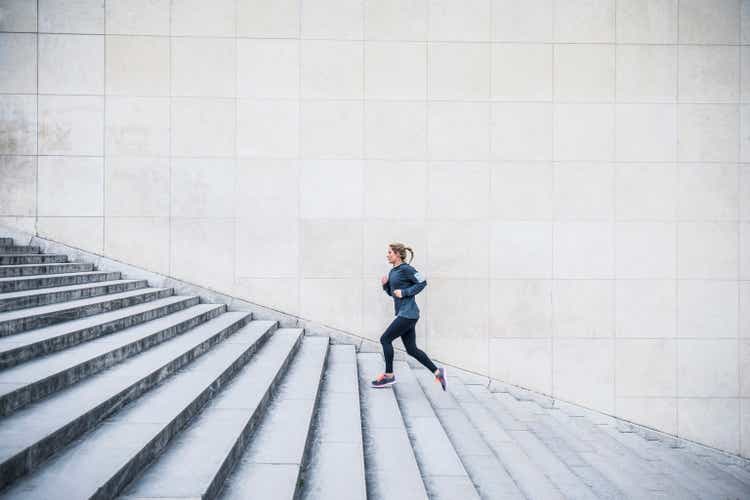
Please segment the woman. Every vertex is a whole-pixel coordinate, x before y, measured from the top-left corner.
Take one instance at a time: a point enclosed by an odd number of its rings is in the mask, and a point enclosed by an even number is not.
[[[446,375],[444,367],[438,368],[423,351],[417,348],[415,326],[419,318],[419,309],[415,300],[415,295],[425,288],[427,284],[425,278],[408,263],[404,263],[407,249],[411,254],[410,263],[414,256],[413,250],[400,243],[391,243],[388,248],[387,255],[388,262],[393,265],[388,275],[381,278],[383,290],[394,299],[395,318],[380,338],[385,358],[385,372],[371,382],[373,387],[384,387],[392,385],[396,382],[393,370],[393,361],[394,353],[391,341],[401,336],[408,353],[431,371],[444,390],[446,390]]]

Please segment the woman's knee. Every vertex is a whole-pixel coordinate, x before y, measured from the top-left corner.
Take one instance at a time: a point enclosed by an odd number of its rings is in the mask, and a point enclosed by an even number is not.
[[[385,334],[381,335],[380,340],[381,345],[386,346],[384,345],[389,345],[391,344],[391,340],[386,332]]]
[[[415,346],[406,346],[405,345],[407,354],[413,357],[418,358],[421,353],[420,349],[419,349]]]

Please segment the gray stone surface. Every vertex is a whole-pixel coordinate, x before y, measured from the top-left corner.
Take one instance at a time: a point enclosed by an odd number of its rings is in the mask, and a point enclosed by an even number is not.
[[[330,349],[320,400],[316,426],[314,432],[315,439],[311,452],[311,457],[304,472],[304,484],[301,497],[305,500],[367,500],[364,464],[364,457],[356,353],[353,345],[332,345]]]
[[[425,395],[411,368],[404,362],[394,362],[394,368],[398,382],[393,387],[420,470],[424,482],[430,498],[455,498],[476,499],[480,498],[470,478],[433,409],[432,405]],[[442,396],[447,400],[451,397],[446,393]]]
[[[276,331],[249,363],[227,386],[170,445],[168,449],[137,478],[123,494],[125,498],[181,497],[214,498],[223,485],[229,471],[236,465],[266,408],[272,392],[285,374],[285,368],[294,356],[301,339],[302,331],[283,329]],[[311,355],[304,344],[299,355]],[[302,375],[306,377],[315,376],[308,372]],[[299,384],[308,380],[297,380]]]
[[[94,270],[94,264],[90,263],[72,263],[49,264],[27,264],[0,266],[0,278],[49,274],[89,272]]]
[[[4,255],[0,254],[0,265],[14,265],[33,264],[56,263],[64,263],[69,261],[67,255],[61,254],[25,254],[15,253],[13,254],[8,254]]]
[[[383,361],[380,355],[373,353],[361,353],[357,355],[358,365],[363,431],[366,477],[368,498],[375,500],[405,500],[428,499],[427,493],[396,398],[392,388],[372,388],[370,383],[383,369]]]
[[[10,312],[0,313],[0,336],[22,333],[29,330],[114,310],[166,297],[173,294],[173,289],[151,288],[123,292],[99,297],[75,300],[63,303],[30,308]]]
[[[81,299],[88,298],[146,288],[149,283],[145,280],[117,280],[108,282],[92,283],[50,288],[39,290],[30,290],[0,294],[0,312],[4,312],[40,306]]]
[[[467,387],[484,389],[482,385],[466,386],[456,376],[450,380],[450,387],[464,413],[479,431],[500,462],[505,468],[521,491],[527,498],[536,499],[561,499],[565,498],[564,494],[512,438],[493,415],[470,391]]]
[[[264,470],[268,465],[287,465],[288,478],[295,487],[288,490],[288,496],[282,496],[281,492],[274,495],[275,499],[293,499],[300,488],[301,478],[300,474],[308,454],[311,437],[310,432],[314,412],[318,399],[320,386],[329,346],[329,340],[323,337],[313,338],[306,337],[273,399],[267,409],[253,437],[232,474],[227,480],[221,496],[227,499],[246,499],[255,497],[255,487],[265,490],[271,488],[271,484],[265,484],[271,479],[259,474],[254,469]],[[253,483],[247,481],[248,476],[257,478]],[[296,471],[290,467],[296,467]]]
[[[232,342],[221,342],[187,366],[177,374],[125,407],[94,430],[58,454],[37,472],[20,479],[4,492],[3,498],[47,499],[52,498],[72,499],[96,497],[109,498],[115,496],[156,456],[162,453],[170,440],[201,410],[214,393],[224,387],[249,360],[269,335],[273,322],[252,322],[232,335]],[[246,316],[241,313],[226,313],[215,320],[241,321]]]
[[[70,273],[34,276],[0,278],[0,293],[20,292],[20,291],[81,284],[116,280],[121,279],[121,272],[114,272],[92,271],[90,272]]]
[[[20,335],[0,337],[0,368],[8,368],[39,356],[59,351],[102,336],[106,335],[197,305],[199,301],[198,297],[172,296],[106,313],[105,313],[32,330]]]
[[[7,254],[37,254],[41,253],[41,249],[39,246],[17,245],[4,245],[0,244],[0,255]]]
[[[133,327],[97,340],[84,343],[57,353],[28,362],[0,372],[0,388],[3,383],[14,388],[12,390],[0,389],[0,415],[8,415],[22,407],[55,392],[63,389],[86,377],[90,376],[201,324],[223,313],[224,305],[202,304],[180,312]]]
[[[444,430],[482,499],[490,500],[497,499],[520,499],[525,498],[505,468],[498,460],[479,432],[464,413],[451,392],[453,376],[449,374],[449,391],[444,391],[435,381],[434,376],[425,369],[418,368],[413,370],[416,378],[430,402]]]

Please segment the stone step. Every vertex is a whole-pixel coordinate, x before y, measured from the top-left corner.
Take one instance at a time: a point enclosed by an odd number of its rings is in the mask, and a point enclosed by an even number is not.
[[[164,298],[108,312],[29,331],[23,334],[0,337],[0,370],[9,368],[39,357],[66,349],[87,341],[111,334],[130,327],[168,315],[199,304],[200,298],[192,296],[170,296]]]
[[[598,496],[583,479],[579,476],[536,435],[528,429],[528,424],[525,429],[505,429],[508,435],[531,460],[540,471],[561,491],[568,495],[578,499],[595,500]],[[492,393],[484,386],[475,385],[469,387],[470,392],[495,416],[508,414],[507,407],[510,405],[500,406]]]
[[[0,244],[0,254],[12,254],[16,253],[33,254],[37,254],[42,252],[39,246],[24,246],[8,245],[4,245]]]
[[[0,237],[0,245],[5,246],[12,246],[14,245],[14,241],[13,238],[7,237]]]
[[[536,499],[556,499],[563,500],[565,496],[513,439],[486,406],[476,398],[470,389],[476,386],[464,384],[459,377],[452,377],[448,382],[452,393],[464,413],[482,436],[499,461],[508,472],[520,490],[527,498]]]
[[[18,292],[30,290],[67,286],[106,281],[112,281],[121,279],[121,272],[116,272],[93,271],[89,272],[44,275],[4,278],[0,278],[0,294]]]
[[[725,493],[722,498],[750,498],[750,486],[732,473],[733,471],[732,467],[736,467],[729,464],[717,464],[694,449],[678,448],[672,448],[672,450],[679,461],[687,466],[719,484]]]
[[[28,264],[0,266],[0,278],[28,276],[45,275],[68,273],[72,273],[89,272],[94,270],[94,265],[91,263],[69,263],[47,264]]]
[[[54,263],[67,263],[68,259],[67,255],[61,254],[22,254],[8,254],[4,255],[0,254],[0,265],[9,265],[13,266],[18,265],[45,264]]]
[[[72,385],[88,377],[201,324],[225,312],[226,306],[222,304],[201,304],[143,324],[137,325],[99,339],[84,343],[60,352],[31,361],[0,372],[0,416],[6,416],[31,403]]]
[[[173,450],[167,451],[163,467],[161,461],[140,480],[136,487],[126,493],[126,499],[162,497],[216,498],[219,490],[223,499],[271,498],[276,499],[293,499],[299,483],[300,472],[309,440],[309,432],[327,354],[329,339],[307,337],[300,341],[302,329],[284,329],[278,331],[291,337],[284,341],[284,354],[269,362],[262,361],[260,366],[239,375],[236,384],[228,387],[194,424],[199,427],[193,432],[189,428]],[[179,485],[174,484],[184,468],[191,468],[196,478]],[[279,387],[273,391],[273,399],[266,405],[261,404],[270,398],[269,386],[275,386],[280,382]],[[298,353],[293,352],[299,343]],[[266,406],[262,411],[258,405]]]
[[[623,468],[619,462],[602,456],[590,440],[583,439],[565,425],[561,425],[556,419],[555,415],[563,412],[558,408],[552,408],[533,422],[529,422],[529,426],[540,436],[555,436],[546,438],[551,448],[555,450],[562,459],[572,467],[583,467],[577,471],[581,475],[587,478],[596,491],[602,491],[602,482],[600,478],[604,478],[605,484],[610,484],[615,491],[626,492],[619,495],[615,493],[609,497],[614,498],[622,498],[631,495],[646,498],[652,498],[658,495],[633,482],[632,469],[627,463]],[[597,474],[585,474],[592,470]]]
[[[682,460],[678,451],[663,443],[653,440],[646,440],[634,432],[622,432],[610,426],[602,425],[600,429],[633,451],[642,460],[647,463],[653,460],[657,460],[665,466],[665,472],[674,477],[679,477],[684,486],[701,499],[728,498],[739,495],[744,491],[744,495],[750,494],[750,490],[740,485],[742,489],[735,490],[731,483],[718,476]]]
[[[146,289],[135,290],[98,297],[83,299],[8,312],[0,313],[0,337],[22,333],[34,329],[115,310],[173,295],[173,290],[168,288],[144,288]]]
[[[319,407],[310,459],[304,474],[304,483],[301,496],[302,500],[367,500],[365,476],[363,443],[357,368],[357,356],[353,345],[334,345],[330,347]]]
[[[591,491],[597,498],[623,498],[625,494],[584,458],[586,453],[594,452],[593,448],[584,443],[579,443],[574,447],[566,446],[557,428],[543,425],[552,421],[547,409],[532,400],[518,400],[506,393],[494,393],[490,403],[495,415],[507,415],[522,422],[530,432],[524,434],[511,432],[513,437],[522,437],[524,441],[519,441],[532,458],[544,464],[549,476],[564,489],[565,482],[573,482],[576,486],[570,490],[582,487],[577,483],[582,482],[586,487],[582,495],[590,495]],[[564,464],[566,471],[560,468],[560,464]],[[571,478],[566,470],[575,476]]]
[[[482,499],[487,500],[525,499],[525,497],[503,465],[499,461],[482,436],[463,411],[453,394],[453,377],[448,373],[448,392],[444,392],[439,384],[435,383],[434,375],[423,369],[416,369],[414,373],[440,422]]]
[[[384,369],[383,358],[378,353],[359,353],[357,357],[364,443],[365,465],[368,499],[373,500],[407,500],[428,499],[427,493],[394,392],[391,388],[373,388],[370,382]]]
[[[49,288],[42,290],[33,290],[0,294],[0,312],[5,312],[40,306],[105,295],[146,288],[148,284],[147,280],[116,280],[105,282]]]
[[[548,412],[554,418],[553,425],[558,429],[566,429],[561,434],[569,446],[572,440],[585,441],[594,451],[580,454],[585,459],[612,483],[627,494],[645,498],[696,498],[694,494],[681,485],[674,482],[665,473],[665,465],[660,461],[652,461],[647,464],[642,462],[638,457],[601,431],[599,425],[589,421],[580,411],[578,416],[573,416],[575,410],[561,403],[559,408],[553,409]],[[562,411],[564,405],[566,410]]]
[[[397,382],[393,387],[421,473],[428,495],[431,499],[446,498],[478,499],[480,498],[465,468],[423,391],[412,370],[406,362],[397,360],[394,364]],[[442,397],[447,399],[451,396],[446,393]],[[414,370],[424,370],[419,367]]]
[[[5,420],[0,428],[0,438],[13,440],[15,449],[8,450],[6,462],[0,466],[0,479],[7,482],[37,467],[36,472],[16,481],[5,492],[5,498],[45,499],[114,498],[154,458],[161,454],[168,442],[231,378],[252,356],[278,326],[275,321],[249,321],[249,313],[228,312],[49,399],[27,408]],[[45,465],[40,462],[55,452]]]

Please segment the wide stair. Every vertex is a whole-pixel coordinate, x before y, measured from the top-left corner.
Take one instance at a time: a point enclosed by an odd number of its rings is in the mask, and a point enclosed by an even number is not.
[[[201,303],[198,297],[175,295],[171,289],[150,288],[146,281],[125,279],[120,273],[96,271],[91,264],[69,262],[66,255],[43,255],[37,246],[14,246],[12,240],[0,237],[0,498],[49,499],[126,498],[333,499],[567,499],[628,498],[733,499],[750,498],[750,466],[744,461],[709,451],[702,453],[678,440],[648,439],[617,420],[543,398],[510,385],[495,393],[473,380],[450,375],[447,393],[424,368],[396,361],[397,385],[375,390],[368,383],[384,368],[380,354],[359,352],[349,345],[331,345],[328,337],[306,336],[300,328],[283,328],[275,321],[254,319],[250,313],[228,311],[225,305]]]

